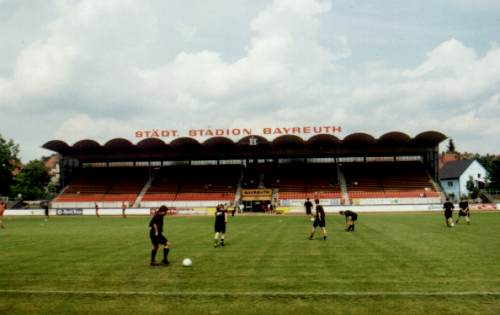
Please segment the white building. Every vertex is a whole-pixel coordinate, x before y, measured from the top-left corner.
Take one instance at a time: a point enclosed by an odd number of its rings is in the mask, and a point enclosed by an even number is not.
[[[459,160],[446,163],[439,171],[439,175],[440,183],[447,196],[456,201],[462,197],[467,197],[470,193],[467,187],[467,182],[471,179],[473,180],[475,187],[484,188],[487,175],[488,175],[486,169],[476,160]]]

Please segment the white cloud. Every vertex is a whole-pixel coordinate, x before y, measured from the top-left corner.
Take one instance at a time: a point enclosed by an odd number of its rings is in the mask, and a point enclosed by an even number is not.
[[[95,138],[103,142],[116,137],[127,137],[133,140],[133,130],[154,128],[227,127],[262,127],[292,125],[342,125],[345,135],[359,131],[380,135],[391,130],[400,130],[413,135],[429,129],[442,131],[470,150],[495,151],[500,145],[497,123],[500,119],[500,48],[494,44],[485,51],[459,38],[444,39],[426,52],[419,52],[420,60],[406,62],[415,66],[400,66],[381,55],[359,60],[359,54],[348,43],[354,39],[325,27],[325,20],[334,18],[332,1],[314,0],[276,0],[262,7],[246,27],[249,37],[239,56],[229,59],[223,46],[219,49],[196,46],[210,41],[203,37],[204,29],[194,21],[166,23],[160,6],[170,10],[169,2],[153,2],[84,0],[80,1],[59,0],[58,16],[43,27],[46,31],[43,36],[23,46],[18,53],[11,76],[0,77],[0,107],[2,117],[22,119],[24,125],[35,129],[25,137],[40,136],[40,144],[55,137],[72,142],[85,138]],[[34,120],[38,123],[46,117],[42,110],[54,111],[64,112],[59,116],[51,115],[51,133],[38,134]],[[381,43],[393,40],[380,33],[380,38],[369,39]],[[185,40],[171,47],[171,38]],[[471,140],[469,133],[481,138],[480,143]],[[16,113],[10,117],[5,108]]]
[[[107,82],[121,71],[133,71],[129,68],[130,62],[137,62],[143,56],[137,55],[156,35],[154,31],[155,18],[148,7],[134,1],[107,1],[89,0],[76,2],[75,1],[57,1],[59,13],[59,17],[44,26],[49,35],[45,38],[37,40],[23,48],[17,55],[12,77],[0,78],[0,102],[10,103],[10,105],[21,106],[28,98],[54,98],[70,89],[82,91],[87,87],[89,81],[106,89],[110,88]],[[117,93],[116,88],[111,88],[111,93]]]
[[[216,107],[225,102],[240,103],[239,98],[255,93],[267,96],[267,102],[282,102],[319,81],[325,75],[334,69],[335,54],[319,44],[318,39],[320,30],[319,15],[330,9],[328,2],[308,0],[298,1],[276,1],[260,13],[251,23],[252,37],[246,55],[232,63],[224,61],[219,53],[211,51],[185,52],[178,54],[174,61],[155,69],[138,69],[138,73],[145,83],[150,94],[168,98],[176,105],[192,109]],[[349,55],[346,40],[340,40],[341,48],[337,57]],[[259,98],[260,102],[265,101]]]
[[[114,138],[121,134],[123,135],[132,134],[133,130],[130,125],[124,124],[121,120],[110,118],[101,118],[91,117],[85,114],[78,114],[62,122],[55,133],[56,138],[67,142],[71,144],[83,139],[93,139],[99,141],[103,144],[107,141]]]

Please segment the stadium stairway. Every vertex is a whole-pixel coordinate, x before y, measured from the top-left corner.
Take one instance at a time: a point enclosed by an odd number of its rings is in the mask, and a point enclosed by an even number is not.
[[[442,201],[443,200],[445,199],[444,193],[444,189],[442,189],[441,185],[437,182],[434,179],[429,171],[430,170],[425,169],[425,171],[429,180],[436,192],[440,193]]]
[[[350,205],[350,199],[348,194],[346,182],[344,174],[339,164],[337,164],[337,172],[338,180],[341,191],[341,203],[343,199],[345,205]]]
[[[57,196],[52,199],[51,202],[59,199],[66,191],[70,186],[71,185],[66,185],[57,195]]]
[[[240,176],[237,183],[236,188],[235,196],[233,201],[233,205],[238,205],[241,198],[242,187],[242,183],[244,178],[244,170],[245,169],[241,168]]]
[[[151,178],[147,181],[137,197],[133,204],[134,209],[135,208],[139,208],[142,200],[144,196],[147,192],[151,186],[156,174],[151,174],[153,175],[149,177]]]

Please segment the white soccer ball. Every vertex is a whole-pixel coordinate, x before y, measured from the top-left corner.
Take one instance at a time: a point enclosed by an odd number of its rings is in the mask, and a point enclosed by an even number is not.
[[[310,221],[313,222],[314,222],[315,219],[314,218],[310,218]]]
[[[188,267],[192,266],[192,262],[190,258],[184,258],[182,262],[183,266]]]

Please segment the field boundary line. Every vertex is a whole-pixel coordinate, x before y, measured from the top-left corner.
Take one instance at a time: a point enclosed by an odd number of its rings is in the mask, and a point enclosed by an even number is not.
[[[500,291],[474,291],[456,292],[452,291],[436,292],[403,291],[399,292],[384,291],[364,292],[345,291],[315,292],[272,292],[264,291],[242,292],[172,292],[126,291],[105,291],[83,290],[79,291],[65,290],[27,290],[5,289],[0,289],[0,293],[30,294],[39,295],[52,295],[56,294],[65,295],[85,295],[131,296],[135,295],[140,296],[155,296],[178,297],[237,297],[252,296],[256,297],[260,296],[265,297],[282,297],[307,296],[324,297],[347,296],[363,296],[367,297],[374,296],[465,296],[500,296]]]

